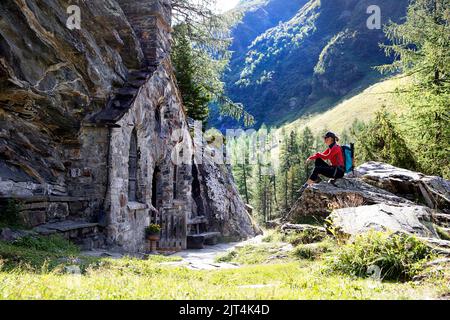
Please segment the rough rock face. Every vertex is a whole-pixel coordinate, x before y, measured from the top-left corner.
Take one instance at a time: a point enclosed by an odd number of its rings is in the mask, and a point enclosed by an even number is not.
[[[212,163],[200,170],[190,160],[179,164],[174,161],[183,151],[194,148],[187,121],[170,62],[171,33],[171,9],[169,0],[118,0],[77,2],[81,13],[81,29],[70,30],[66,25],[68,7],[74,3],[64,0],[6,0],[0,4],[0,206],[10,199],[21,200],[20,215],[27,224],[39,231],[56,230],[62,224],[71,222],[70,237],[83,234],[85,223],[102,232],[107,244],[128,251],[145,250],[144,228],[151,222],[162,225],[160,248],[168,250],[185,248],[187,235],[195,223],[206,231],[221,231],[224,236],[244,238],[256,235],[256,231],[228,171]],[[201,212],[198,207],[199,199],[207,201]],[[204,180],[203,186],[197,190],[196,184]]]
[[[373,229],[380,230],[403,231],[426,238],[440,238],[433,225],[439,226],[445,232],[449,231],[450,214],[448,214],[449,182],[439,177],[429,177],[422,174],[398,168],[382,163],[369,162],[357,168],[355,177],[348,177],[340,179],[333,183],[323,182],[307,189],[288,215],[289,221],[295,221],[305,217],[331,218],[333,226],[347,234],[353,235]]]
[[[440,209],[450,213],[450,182],[440,177],[430,176],[404,169],[397,168],[387,164],[376,162],[369,162],[357,168],[356,173],[363,181],[376,187],[386,190],[395,194],[411,200],[420,202],[432,208]]]
[[[326,217],[335,209],[377,204],[385,204],[397,206],[409,206],[414,204],[413,202],[395,195],[387,191],[370,185],[359,179],[350,178],[338,179],[334,184],[323,182],[314,186],[307,188],[303,194],[289,213],[289,219],[294,221],[299,218],[313,216],[322,218]]]
[[[81,121],[88,113],[102,109],[114,89],[122,86],[130,69],[139,69],[143,56],[139,42],[121,8],[115,0],[107,1],[85,1],[78,4],[82,13],[81,30],[70,30],[65,26],[69,16],[66,11],[72,1],[46,0],[38,1],[8,0],[1,3],[0,10],[0,152],[1,159],[0,172],[3,181],[1,187],[2,193],[23,195],[40,194],[57,194],[65,193],[64,181],[68,166],[64,158],[63,150],[66,145],[77,143],[77,136]],[[9,183],[3,180],[16,182]]]
[[[201,165],[198,166],[200,171],[205,189],[204,198],[207,209],[208,217],[213,228],[222,233],[222,236],[229,239],[240,239],[262,234],[262,230],[258,227],[249,214],[240,196],[230,170],[226,165],[219,165],[215,164],[205,156]]]
[[[382,204],[366,206],[351,208],[347,208],[335,210],[330,216],[334,226],[340,229],[341,232],[350,235],[355,235],[366,232],[370,230],[385,231],[393,231],[391,232],[403,231],[423,237],[438,237],[432,225],[432,214],[431,209],[421,206],[396,207]]]

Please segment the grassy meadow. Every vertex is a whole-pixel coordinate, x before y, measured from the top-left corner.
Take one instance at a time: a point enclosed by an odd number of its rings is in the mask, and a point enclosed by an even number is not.
[[[120,259],[83,257],[76,248],[60,239],[51,241],[52,246],[48,251],[49,240],[37,239],[30,246],[30,241],[11,244],[0,242],[0,299],[209,299],[411,299],[435,299],[450,294],[450,275],[447,269],[424,267],[424,262],[438,257],[422,253],[420,244],[417,250],[409,242],[410,252],[423,254],[416,257],[410,254],[400,259],[397,251],[392,251],[392,245],[380,246],[383,236],[377,236],[373,239],[364,239],[352,245],[340,245],[331,238],[314,239],[315,243],[307,243],[304,236],[286,235],[270,230],[261,243],[236,248],[216,257],[217,262],[229,262],[238,265],[235,269],[193,270],[175,263],[181,259],[176,257],[151,256],[145,260],[128,257]],[[401,265],[398,275],[406,269],[413,272],[408,280],[377,280],[346,268],[353,265],[363,266],[372,259],[384,260],[390,266]],[[381,248],[386,248],[385,252],[372,252],[374,242]],[[395,259],[388,255],[384,256],[390,249]],[[73,268],[81,272],[73,275]],[[351,259],[359,259],[359,264]]]

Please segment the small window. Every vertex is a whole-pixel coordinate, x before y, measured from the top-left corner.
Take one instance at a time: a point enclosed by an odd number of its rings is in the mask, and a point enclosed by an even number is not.
[[[177,199],[178,194],[177,187],[177,182],[178,168],[175,164],[174,168],[173,177],[173,199]]]
[[[155,128],[157,133],[160,134],[162,130],[162,126],[161,111],[161,106],[157,106],[157,108],[155,110]]]
[[[138,156],[137,138],[137,134],[134,129],[131,136],[130,144],[129,161],[129,191],[128,198],[130,202],[137,202],[137,193],[138,187],[137,180]]]

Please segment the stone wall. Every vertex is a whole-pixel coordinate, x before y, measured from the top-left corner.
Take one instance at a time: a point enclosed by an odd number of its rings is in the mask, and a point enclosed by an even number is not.
[[[132,107],[117,124],[117,128],[112,128],[111,143],[111,165],[110,176],[111,186],[108,199],[108,210],[110,214],[108,224],[108,238],[111,244],[118,245],[128,251],[136,251],[144,249],[144,228],[149,225],[150,221],[157,222],[172,214],[183,219],[182,224],[186,223],[186,218],[191,206],[191,183],[190,166],[175,166],[172,160],[172,153],[176,151],[175,147],[180,141],[172,141],[172,134],[175,130],[179,130],[183,137],[184,148],[188,148],[192,142],[190,138],[182,106],[176,94],[177,89],[168,70],[172,70],[167,60],[160,65],[151,78],[140,90]],[[129,179],[128,165],[130,140],[133,130],[136,130],[138,145],[138,202],[132,202],[128,201]],[[166,246],[185,248],[185,242],[181,243],[167,243]],[[153,181],[156,167],[158,170],[157,187],[153,188]],[[159,210],[159,215],[151,217],[154,209]],[[175,239],[166,239],[162,238],[168,242]],[[156,202],[152,204],[153,196]],[[187,230],[182,230],[185,236]]]
[[[240,239],[253,236],[260,231],[252,222],[227,167],[212,163],[193,165],[191,158],[176,164],[173,159],[188,156],[194,147],[170,60],[171,26],[170,0],[132,0],[88,1],[79,3],[83,16],[81,30],[69,30],[65,25],[69,1],[61,0],[26,1],[13,0],[0,7],[0,210],[11,199],[21,200],[20,216],[31,227],[37,227],[44,233],[50,230],[70,230],[71,237],[83,233],[85,224],[96,231],[89,241],[95,241],[95,247],[101,246],[104,236],[96,233],[105,231],[107,245],[132,252],[145,250],[144,230],[151,222],[162,224],[160,249],[185,249],[190,218],[201,217],[202,231],[219,231],[227,239]],[[131,140],[135,133],[137,138],[136,156],[130,150]],[[129,159],[136,159],[136,183],[132,174],[134,161]],[[130,193],[130,186],[136,185],[136,193]],[[26,45],[34,47],[32,53]],[[196,195],[191,194],[195,185]]]

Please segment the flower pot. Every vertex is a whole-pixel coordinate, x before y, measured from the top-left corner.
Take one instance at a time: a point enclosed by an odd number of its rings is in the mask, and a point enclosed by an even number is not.
[[[158,234],[149,234],[148,236],[147,234],[147,239],[150,241],[159,241],[160,239],[160,235]]]

